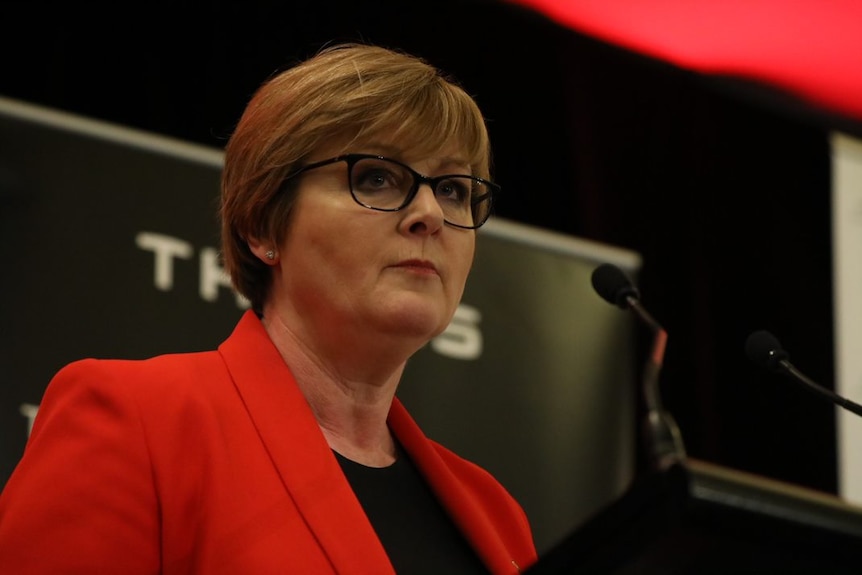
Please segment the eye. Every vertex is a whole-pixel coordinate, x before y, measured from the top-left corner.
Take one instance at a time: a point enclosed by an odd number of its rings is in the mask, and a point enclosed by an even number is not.
[[[363,159],[356,163],[353,169],[353,190],[360,193],[375,193],[397,191],[402,189],[405,177],[404,170],[397,165],[384,161],[370,158]]]
[[[435,189],[435,193],[438,199],[454,203],[460,205],[468,205],[471,196],[472,180],[466,177],[449,177],[440,181]]]

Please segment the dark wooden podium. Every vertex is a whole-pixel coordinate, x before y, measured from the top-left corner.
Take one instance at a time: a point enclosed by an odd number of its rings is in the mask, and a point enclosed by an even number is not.
[[[525,571],[525,575],[594,574],[621,575],[816,574],[862,574],[862,507],[851,505],[832,495],[687,458],[661,471],[652,472],[640,478],[618,499],[600,511],[540,558],[536,564]]]

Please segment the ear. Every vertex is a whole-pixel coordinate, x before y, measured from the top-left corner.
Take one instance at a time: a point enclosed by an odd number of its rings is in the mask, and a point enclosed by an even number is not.
[[[278,261],[278,253],[274,246],[269,242],[263,242],[256,238],[248,238],[247,243],[251,252],[264,263],[268,265],[275,265]]]

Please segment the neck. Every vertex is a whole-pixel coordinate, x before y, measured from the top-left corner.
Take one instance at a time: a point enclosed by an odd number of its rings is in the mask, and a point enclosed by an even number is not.
[[[350,362],[341,362],[320,353],[303,338],[299,337],[277,316],[264,317],[263,325],[291,371],[301,391],[311,408],[330,447],[347,458],[362,464],[375,467],[390,465],[396,458],[395,442],[386,423],[388,413],[407,360],[383,370],[375,361],[366,359],[361,365],[371,365],[373,369],[357,368]]]

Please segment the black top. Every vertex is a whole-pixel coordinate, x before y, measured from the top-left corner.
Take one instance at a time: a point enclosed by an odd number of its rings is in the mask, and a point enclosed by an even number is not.
[[[391,466],[380,468],[368,467],[349,460],[336,452],[336,456],[349,482],[385,549],[398,575],[480,574],[487,575],[488,571],[455,525],[409,458],[400,450],[398,458]]]

